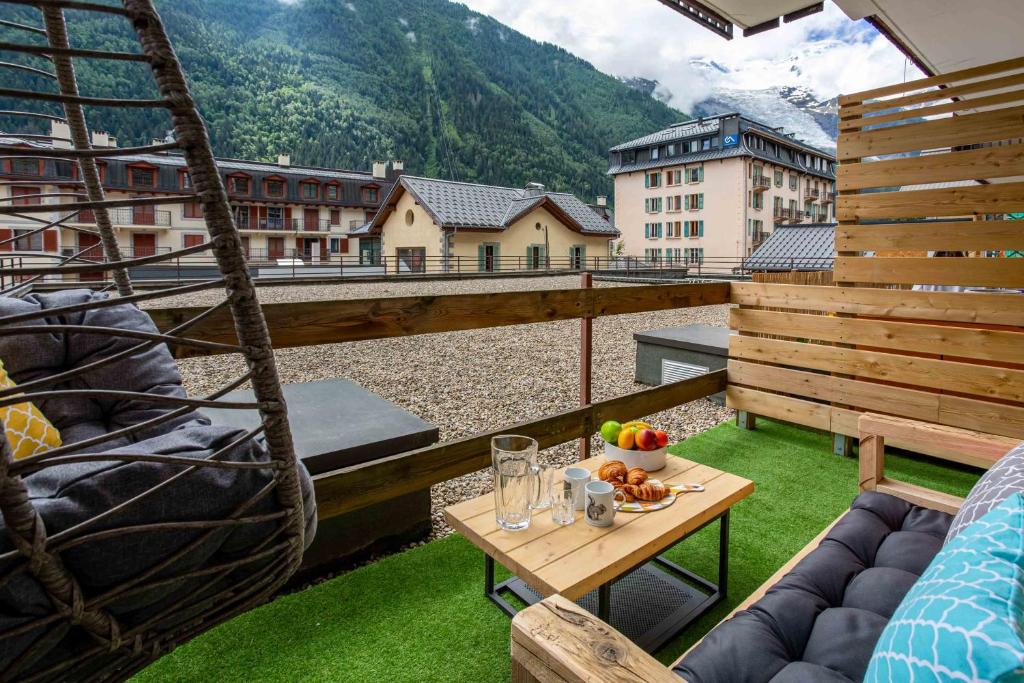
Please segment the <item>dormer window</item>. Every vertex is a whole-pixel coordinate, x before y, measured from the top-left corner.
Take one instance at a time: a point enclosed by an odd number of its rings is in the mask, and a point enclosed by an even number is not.
[[[634,163],[636,156],[636,150],[626,150],[622,152],[622,163]]]
[[[152,188],[156,186],[156,169],[147,167],[130,167],[129,172],[129,186],[139,188]]]
[[[315,182],[306,181],[301,183],[300,184],[300,190],[301,198],[305,200],[315,200],[319,198],[319,184]]]
[[[651,160],[655,160],[659,159],[659,148],[657,147],[653,147],[650,151],[650,158]]]
[[[339,198],[339,186],[336,184],[329,184],[325,186],[325,199],[332,201],[337,201]]]
[[[379,189],[375,187],[363,187],[361,191],[362,199],[363,203],[375,203],[379,201]]]
[[[229,179],[229,191],[231,194],[242,195],[250,195],[250,180],[248,177],[240,176],[231,176]]]
[[[269,197],[284,197],[285,185],[282,179],[273,178],[273,179],[265,179],[265,194]]]

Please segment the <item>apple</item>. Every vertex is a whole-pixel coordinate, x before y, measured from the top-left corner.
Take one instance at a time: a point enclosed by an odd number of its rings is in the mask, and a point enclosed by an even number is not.
[[[635,438],[635,442],[638,449],[646,451],[654,450],[659,447],[657,435],[654,430],[645,428],[638,431]]]
[[[668,445],[669,438],[667,432],[660,430],[655,430],[657,441],[658,447],[664,447]]]

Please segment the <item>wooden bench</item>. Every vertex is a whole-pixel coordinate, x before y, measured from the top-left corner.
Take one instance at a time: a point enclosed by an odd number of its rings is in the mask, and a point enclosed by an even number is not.
[[[555,595],[521,612],[513,619],[511,633],[512,683],[562,683],[648,681],[652,683],[677,683],[681,680],[673,671],[639,648],[620,633],[568,599]],[[954,513],[962,502],[961,498],[887,478],[884,473],[884,448],[887,441],[898,443],[903,448],[945,460],[987,468],[1018,443],[1016,439],[906,419],[865,413],[858,420],[860,435],[860,491],[876,490],[899,497],[917,505]],[[838,519],[828,526],[729,614],[726,619],[756,602],[806,555],[816,548]]]

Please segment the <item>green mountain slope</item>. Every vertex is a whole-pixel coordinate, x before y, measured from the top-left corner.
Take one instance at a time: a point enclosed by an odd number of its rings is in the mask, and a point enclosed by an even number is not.
[[[409,173],[517,186],[533,180],[592,199],[595,194],[610,194],[611,183],[605,175],[607,147],[678,121],[683,114],[624,85],[556,46],[538,43],[489,18],[446,0],[248,0],[158,0],[158,5],[209,127],[217,155],[272,159],[280,152],[290,152],[294,163],[367,169],[373,158],[402,158]],[[152,97],[151,79],[141,65],[80,62],[78,69],[83,94]],[[122,145],[144,143],[165,133],[161,117],[139,111],[113,111],[97,108],[87,113],[91,125],[118,134]],[[72,15],[72,44],[107,49],[132,49],[132,35],[112,18],[92,18],[76,24]],[[16,75],[13,79],[41,90],[46,85],[31,75]],[[0,10],[23,20],[39,21],[27,10]],[[0,120],[0,128],[10,130],[11,122]]]

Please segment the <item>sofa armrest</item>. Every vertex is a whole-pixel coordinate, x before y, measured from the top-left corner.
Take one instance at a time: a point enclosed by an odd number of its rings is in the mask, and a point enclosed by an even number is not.
[[[875,490],[902,498],[914,504],[955,514],[963,502],[962,498],[887,478],[884,473],[884,451],[887,444],[946,460],[987,468],[1017,444],[1017,440],[1001,436],[908,419],[867,413],[859,418],[860,447],[859,456],[860,469],[859,486],[862,491]]]
[[[549,683],[620,682],[680,683],[680,678],[613,628],[574,603],[556,594],[518,613],[511,623],[512,683]]]

